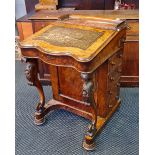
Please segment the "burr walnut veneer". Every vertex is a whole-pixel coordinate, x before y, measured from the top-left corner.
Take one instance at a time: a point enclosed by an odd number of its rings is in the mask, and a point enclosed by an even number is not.
[[[126,34],[125,22],[118,20],[102,20],[102,28],[97,28],[92,26],[80,25],[62,22],[56,22],[49,25],[23,41],[20,44],[23,59],[27,64],[25,72],[29,84],[35,86],[38,90],[40,96],[40,100],[36,107],[35,118],[35,123],[38,125],[43,124],[45,115],[52,110],[61,108],[67,110],[90,120],[91,122],[84,137],[83,146],[86,150],[93,150],[95,146],[94,141],[97,135],[108,120],[119,106],[120,104],[119,94],[120,84],[120,77],[122,69],[123,48]],[[49,102],[45,104],[45,95],[40,81],[38,77],[38,63],[37,58],[49,65],[51,85],[52,85],[53,97]]]

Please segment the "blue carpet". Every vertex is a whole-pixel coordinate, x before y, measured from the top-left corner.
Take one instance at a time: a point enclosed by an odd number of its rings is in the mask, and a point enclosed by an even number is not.
[[[17,61],[16,64],[16,107],[15,111],[16,119],[16,132],[15,136],[16,155],[138,155],[139,153],[139,88],[121,88],[121,92],[120,94],[122,102],[120,110],[115,113],[104,129],[100,135],[96,140],[96,150],[91,152],[87,152],[82,149],[82,141],[86,130],[89,123],[89,121],[81,117],[75,115],[69,112],[62,110],[58,110],[51,113],[48,116],[45,124],[41,126],[34,125],[33,120],[33,116],[35,109],[35,103],[39,102],[39,97],[36,88],[28,86],[24,74],[24,69],[25,65]],[[46,96],[47,101],[52,97],[50,86],[44,86],[44,89]]]

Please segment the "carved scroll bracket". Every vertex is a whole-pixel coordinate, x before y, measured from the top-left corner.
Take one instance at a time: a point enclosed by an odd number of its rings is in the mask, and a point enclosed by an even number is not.
[[[44,109],[45,102],[45,98],[42,86],[40,80],[38,78],[38,72],[37,61],[32,59],[26,59],[25,61],[27,64],[25,71],[25,74],[28,81],[28,84],[31,86],[35,86],[37,89],[39,93],[40,101],[37,105],[36,111],[39,113],[42,113]]]
[[[93,111],[93,119],[91,124],[88,128],[87,135],[92,137],[92,135],[93,137],[96,131],[97,115],[97,111],[96,104],[94,98],[94,84],[92,79],[90,75],[90,74],[85,73],[81,73],[81,78],[82,78],[84,82],[82,91],[83,101],[87,104],[85,105],[90,105],[92,107]]]

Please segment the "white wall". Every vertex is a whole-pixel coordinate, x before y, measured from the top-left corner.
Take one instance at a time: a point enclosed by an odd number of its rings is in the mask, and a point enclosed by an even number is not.
[[[15,0],[15,15],[16,19],[17,19],[25,15],[26,13],[25,0]]]

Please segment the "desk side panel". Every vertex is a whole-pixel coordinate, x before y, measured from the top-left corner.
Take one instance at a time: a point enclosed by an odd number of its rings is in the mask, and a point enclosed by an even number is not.
[[[121,86],[138,86],[139,84],[139,43],[138,41],[134,41],[130,40],[132,41],[127,41],[124,45],[123,63],[123,69],[121,79]]]

